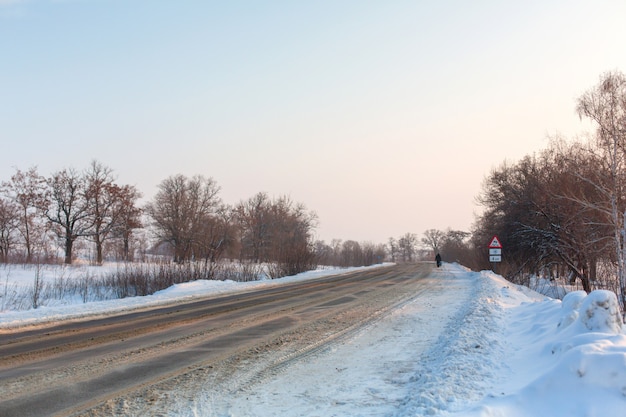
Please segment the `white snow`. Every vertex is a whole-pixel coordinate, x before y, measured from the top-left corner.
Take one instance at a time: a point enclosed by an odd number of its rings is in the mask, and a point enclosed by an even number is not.
[[[490,271],[473,272],[457,265],[444,264],[443,268],[434,272],[447,284],[446,289],[424,301],[418,298],[349,337],[266,376],[233,396],[217,398],[210,390],[180,394],[162,414],[173,416],[277,416],[425,416],[521,417],[550,416],[555,417],[626,416],[626,335],[615,295],[607,291],[595,291],[588,295],[580,291],[570,293],[561,301],[549,298],[523,287],[516,286]],[[63,306],[51,306],[29,311],[0,313],[0,330],[37,322],[106,314],[152,304],[167,303],[214,293],[246,290],[258,285],[274,285],[336,271],[330,270],[276,280],[251,283],[217,282],[198,282],[182,284],[148,297]]]

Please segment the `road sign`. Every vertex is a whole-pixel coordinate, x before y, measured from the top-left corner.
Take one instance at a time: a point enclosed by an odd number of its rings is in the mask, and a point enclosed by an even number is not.
[[[489,261],[492,263],[497,263],[501,262],[502,252],[502,245],[497,236],[494,235],[488,246],[489,250]],[[494,268],[495,271],[495,265]]]
[[[502,248],[502,245],[499,240],[497,236],[493,236],[493,237],[488,247],[489,248]]]

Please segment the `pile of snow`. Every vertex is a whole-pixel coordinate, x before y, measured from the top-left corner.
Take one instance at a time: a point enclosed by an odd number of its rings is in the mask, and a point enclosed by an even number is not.
[[[486,387],[483,397],[474,403],[475,395],[461,395],[467,402],[451,397],[440,396],[434,408],[417,407],[413,415],[432,414],[436,411],[446,410],[446,415],[455,415],[489,417],[518,417],[547,416],[558,417],[626,415],[626,340],[617,298],[613,292],[600,290],[587,294],[582,291],[571,292],[561,301],[548,298],[538,300],[538,295],[522,287],[515,286],[493,273],[472,273],[481,285],[481,293],[458,330],[469,335],[454,335],[452,344],[444,344],[447,349],[455,348],[457,353],[447,352],[451,359],[441,369],[475,377],[467,382]],[[463,380],[458,377],[453,382],[461,384]],[[429,403],[417,401],[421,405]]]

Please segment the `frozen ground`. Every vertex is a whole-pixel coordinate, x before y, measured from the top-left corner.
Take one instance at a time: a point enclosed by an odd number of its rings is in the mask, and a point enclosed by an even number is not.
[[[435,273],[449,285],[425,302],[409,302],[365,328],[313,353],[274,369],[256,371],[255,363],[241,364],[247,376],[233,375],[234,383],[207,380],[170,386],[165,402],[156,398],[144,412],[173,416],[418,416],[430,415],[451,416],[514,417],[549,416],[557,417],[626,416],[626,339],[614,294],[600,290],[589,295],[580,292],[571,293],[561,302],[511,284],[492,272],[471,272],[460,266],[447,264]],[[277,285],[293,279],[305,279],[320,272],[280,280],[248,284],[200,282],[179,285],[150,297],[65,306],[46,307],[33,311],[0,313],[0,329],[67,317],[110,314],[117,309],[131,309],[146,303],[164,303],[218,291],[234,291],[256,285]],[[128,408],[129,414],[142,414],[135,408]]]

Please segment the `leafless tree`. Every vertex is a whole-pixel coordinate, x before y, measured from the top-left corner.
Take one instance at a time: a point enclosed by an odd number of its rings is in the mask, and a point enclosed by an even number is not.
[[[65,256],[64,263],[72,264],[73,247],[75,242],[78,238],[88,236],[93,224],[89,221],[90,215],[87,204],[84,198],[85,190],[85,182],[83,177],[73,169],[64,169],[53,174],[47,181],[48,188],[46,193],[46,197],[43,201],[41,208],[45,216],[52,226],[54,232],[64,242]]]
[[[577,104],[577,111],[579,116],[591,119],[595,124],[597,129],[596,134],[597,147],[604,160],[608,162],[609,181],[605,186],[594,183],[606,197],[604,209],[609,211],[613,229],[614,247],[617,264],[617,273],[622,297],[626,296],[626,205],[624,201],[624,193],[626,186],[626,77],[623,73],[617,71],[604,73],[601,77],[599,83],[579,97]]]
[[[15,241],[15,232],[17,231],[19,224],[19,219],[17,207],[11,202],[4,199],[0,198],[0,262],[5,263],[9,262],[9,253]]]
[[[311,268],[315,263],[315,251],[312,239],[312,231],[315,227],[316,217],[314,213],[307,211],[304,205],[294,202],[289,198],[284,196],[273,200],[265,193],[258,193],[251,198],[238,204],[233,211],[235,221],[239,230],[240,250],[240,259],[256,262],[271,262],[274,266],[273,277],[295,274]]]
[[[201,239],[200,233],[203,229],[202,225],[206,222],[208,218],[214,216],[217,209],[220,205],[218,194],[220,189],[212,178],[206,178],[200,175],[189,178],[180,174],[175,176],[168,177],[159,184],[159,190],[153,200],[145,206],[145,212],[151,218],[155,233],[159,241],[169,243],[174,251],[174,260],[179,263],[194,258],[194,247]]]
[[[141,194],[134,186],[126,185],[118,189],[117,207],[118,217],[112,232],[114,237],[120,239],[122,243],[121,253],[123,261],[131,261],[132,259],[130,248],[130,242],[134,231],[142,227],[141,217],[142,211],[137,205],[138,198],[141,198]]]
[[[505,264],[511,267],[513,276],[539,272],[553,266],[565,267],[570,272],[572,279],[580,279],[585,290],[590,291],[597,259],[605,252],[610,231],[607,227],[607,217],[592,204],[587,202],[599,200],[598,190],[588,179],[594,178],[600,183],[605,172],[600,161],[585,147],[578,143],[568,144],[556,141],[547,149],[533,157],[527,156],[515,164],[505,164],[493,171],[484,183],[484,192],[478,200],[487,208],[479,223],[479,227],[472,239],[475,246],[485,246],[494,233],[499,236],[505,248]]]
[[[39,175],[35,166],[26,171],[16,170],[15,174],[11,177],[10,181],[3,182],[1,186],[3,194],[16,205],[16,212],[19,212],[19,225],[18,230],[26,251],[26,262],[31,262],[37,242],[42,243],[44,239],[45,230],[45,226],[37,212],[37,208],[39,207],[45,191],[46,183],[45,178]]]
[[[411,233],[407,233],[398,239],[398,246],[401,257],[404,262],[409,262],[413,261],[416,253],[417,239],[417,235]]]
[[[209,276],[213,276],[213,269],[226,251],[230,249],[235,239],[235,233],[232,218],[232,212],[227,206],[221,205],[216,209],[214,214],[207,216],[202,224],[195,250],[199,258],[204,258],[205,266],[209,272]]]
[[[390,237],[388,241],[389,254],[391,258],[391,262],[396,262],[396,257],[398,253],[398,245],[396,240],[392,237]]]
[[[113,236],[112,232],[121,220],[123,206],[121,200],[123,196],[121,187],[114,183],[114,178],[112,169],[95,160],[93,160],[84,175],[85,180],[84,197],[89,219],[91,226],[88,236],[94,243],[96,248],[96,264],[101,265],[103,261],[103,245],[106,240]]]
[[[271,212],[272,238],[271,246],[272,260],[280,266],[282,276],[287,275],[292,275],[315,268],[315,256],[312,241],[312,232],[315,226],[317,218],[314,212],[309,212],[302,203],[295,203],[288,196],[283,196],[274,201]]]
[[[463,265],[470,265],[472,254],[472,249],[467,239],[472,235],[468,232],[458,230],[448,229],[441,240],[440,247],[441,255],[444,261],[451,262],[457,262]]]
[[[241,202],[234,207],[234,218],[238,225],[240,231],[239,235],[241,252],[240,259],[248,259],[254,262],[264,262],[269,260],[270,235],[271,221],[271,209],[272,203],[270,197],[265,193],[261,192],[246,200]]]
[[[352,240],[347,240],[342,243],[341,252],[341,266],[362,266],[363,254],[362,248],[359,242]]]
[[[421,240],[424,246],[428,248],[432,249],[434,254],[439,253],[441,249],[440,248],[445,236],[445,232],[435,229],[429,229],[424,232],[424,236]]]

